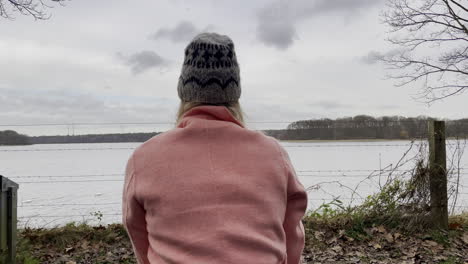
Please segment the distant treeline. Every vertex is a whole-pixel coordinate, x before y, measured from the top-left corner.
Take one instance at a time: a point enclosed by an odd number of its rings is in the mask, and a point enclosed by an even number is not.
[[[29,137],[29,142],[33,144],[54,144],[77,143],[106,143],[129,142],[143,142],[160,133],[158,132],[154,132],[152,133],[135,133],[113,134],[94,134],[86,135],[64,136],[45,136]]]
[[[436,120],[433,118],[421,116],[417,117],[385,116],[377,118],[365,115],[359,115],[354,117],[340,118],[334,120],[330,119],[322,119],[304,120],[293,122],[284,130],[265,130],[266,134],[281,140],[330,140],[353,139],[414,139],[427,138],[429,120]],[[446,120],[446,137],[468,137],[468,119],[460,119],[458,120]]]
[[[9,130],[5,130],[7,131],[0,131],[0,145],[26,145],[30,144],[29,138],[25,135],[19,134],[15,131]]]
[[[386,116],[377,118],[365,115],[359,115],[354,117],[340,118],[334,120],[330,119],[316,119],[296,121],[288,125],[287,129],[275,130],[263,130],[266,134],[281,140],[333,140],[374,139],[416,139],[427,138],[428,126],[428,121],[434,118],[420,116],[416,117]],[[21,135],[14,131],[9,130],[7,131],[0,131],[0,145],[50,144],[83,143],[106,143],[129,142],[143,142],[162,132],[144,133],[106,134],[79,135],[73,136],[45,136],[29,137],[25,135]],[[446,137],[468,137],[468,118],[456,120],[446,120]]]

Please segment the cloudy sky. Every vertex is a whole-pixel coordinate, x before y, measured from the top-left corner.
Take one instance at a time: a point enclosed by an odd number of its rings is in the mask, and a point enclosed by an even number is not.
[[[139,2],[119,0],[108,1],[72,0],[47,11],[53,16],[49,20],[36,21],[30,17],[15,15],[15,20],[0,19],[0,125],[41,124],[160,122],[173,122],[179,101],[176,88],[183,58],[183,50],[192,37],[203,30],[229,35],[234,41],[241,70],[242,93],[240,101],[247,115],[248,126],[255,129],[285,127],[287,123],[262,124],[257,122],[288,122],[311,118],[332,118],[365,114],[376,116],[389,115],[415,116],[426,115],[442,118],[468,118],[468,109],[465,105],[468,95],[464,94],[429,105],[412,99],[421,88],[419,84],[403,87],[394,87],[394,81],[385,78],[387,71],[372,58],[374,54],[389,52],[392,48],[385,40],[388,28],[381,24],[379,15],[384,7],[384,0],[294,0],[284,1],[272,0],[238,1],[216,0],[143,0]],[[48,126],[40,127],[2,126],[0,130],[12,129],[33,135],[67,133],[74,128],[79,133],[126,132],[138,130],[165,130],[164,125],[136,126],[122,124],[118,126]]]

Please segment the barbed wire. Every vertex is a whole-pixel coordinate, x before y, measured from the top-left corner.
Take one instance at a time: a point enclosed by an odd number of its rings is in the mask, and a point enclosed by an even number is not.
[[[37,215],[21,216],[17,217],[19,220],[24,219],[43,218],[63,218],[82,217],[95,217],[92,213],[91,211],[89,214],[85,214],[65,215]],[[122,216],[122,213],[101,213],[100,216]],[[468,206],[454,206],[454,208],[468,208]]]
[[[411,172],[415,169],[393,169],[387,168],[379,169],[374,169],[315,169],[317,170],[309,169],[302,169],[295,171],[300,173],[307,172],[319,173],[326,172],[326,173],[333,172],[340,172],[338,173],[345,172]],[[8,178],[21,178],[42,177],[90,177],[113,176],[122,176],[126,174],[119,172],[115,172],[113,173],[108,173],[88,174],[58,175],[13,175]],[[454,167],[449,170],[456,174],[455,170],[468,170],[468,167]]]
[[[110,177],[123,176],[126,174],[120,173],[116,173],[114,174],[91,174],[71,175],[23,175],[7,177],[11,179],[30,178],[85,178],[104,177]]]
[[[121,202],[109,202],[107,203],[70,203],[42,204],[38,204],[24,205],[24,204],[17,206],[18,208],[33,207],[47,207],[68,206],[89,206],[89,207],[93,206],[114,205],[121,205]],[[339,200],[364,200],[367,198],[353,197],[355,198],[349,197],[343,197],[335,196],[337,197],[332,197],[312,198],[308,198],[309,201],[318,201]],[[468,193],[458,193],[464,195],[468,195]]]
[[[0,152],[41,152],[62,151],[92,151],[115,150],[135,150],[135,147],[106,147],[104,148],[62,148],[40,149],[0,149]],[[344,144],[338,145],[332,144],[328,144],[316,145],[313,144],[309,145],[298,145],[294,146],[288,145],[282,147],[289,148],[316,148],[339,147],[402,147],[409,146],[412,144],[358,144],[348,145]]]
[[[283,145],[283,147],[290,148],[301,148],[320,147],[402,147],[409,146],[412,144],[335,144],[331,143],[327,144],[319,143],[322,145],[316,145],[313,143],[309,143],[312,145]]]
[[[58,151],[92,151],[111,150],[133,150],[137,148],[125,147],[120,147],[122,148],[114,147],[110,147],[108,148],[64,148],[44,149],[0,149],[0,152],[39,152]]]
[[[90,213],[90,214],[85,214],[67,215],[39,215],[21,216],[16,218],[21,219],[22,219],[29,218],[27,219],[36,218],[58,218],[77,217],[82,217],[86,216],[90,217],[94,217],[95,216]],[[122,216],[122,213],[103,213],[102,216]]]
[[[392,169],[332,169],[334,170],[328,169],[330,170],[297,170],[297,172],[315,172],[319,173],[324,172],[382,172],[401,171],[412,171],[410,170]]]
[[[52,183],[50,184],[59,183],[77,183],[100,182],[122,182],[125,180],[123,179],[100,179],[96,180],[92,179],[93,180],[61,180],[39,181],[20,181],[16,183],[21,184],[33,184],[40,183],[38,184]],[[377,177],[387,177],[390,176],[385,174],[379,175],[380,174],[368,175],[364,174],[358,175],[338,175],[340,174],[334,175],[303,175],[299,174],[298,176],[300,177],[323,178],[354,178]],[[468,175],[468,173],[459,173],[462,175]],[[46,178],[52,178],[54,177],[46,176]],[[465,186],[460,184],[461,188]],[[71,177],[69,176],[63,176],[66,177]]]
[[[24,201],[22,204],[17,206],[18,208],[35,207],[47,207],[68,206],[94,206],[113,205],[121,205],[121,202],[96,203],[59,203],[37,204],[26,204],[25,206]],[[332,197],[312,198],[308,198],[309,201],[316,201],[331,200],[335,199],[340,200],[365,200],[365,198],[361,198],[355,197],[354,198],[348,197],[341,197],[335,196],[337,197]],[[462,194],[466,194],[464,193],[459,193]]]
[[[0,152],[41,152],[74,151],[95,151],[118,150],[135,150],[137,147],[105,147],[83,148],[49,148],[39,149],[35,148],[27,149],[8,149],[13,146],[8,146],[5,148],[0,148]],[[283,145],[284,148],[325,148],[348,147],[406,147],[414,145],[413,143],[395,144],[336,144],[332,142],[328,141],[326,144],[322,143],[317,143],[319,144],[313,142],[306,145]],[[458,144],[446,142],[446,146],[459,146]],[[141,143],[139,142],[131,142],[134,143]]]
[[[176,122],[162,121],[160,122],[109,122],[95,123],[89,122],[67,123],[48,123],[26,124],[0,124],[0,127],[36,127],[59,126],[103,126],[118,125],[116,126],[125,125],[175,125]],[[296,121],[245,121],[245,123],[258,124],[288,124]]]
[[[22,204],[18,206],[18,208],[31,207],[47,207],[68,206],[93,206],[114,205],[121,205],[121,202],[96,203],[58,203],[50,204],[52,203],[44,204],[28,204],[24,205],[24,201]],[[353,197],[355,198],[349,197],[343,197],[336,196],[332,197],[312,198],[308,198],[309,201],[318,201],[335,200],[333,199],[342,200],[365,200],[365,198]],[[464,195],[468,195],[468,193],[460,193],[458,194]]]
[[[392,171],[387,171],[387,173],[382,173],[381,172],[381,175],[379,171],[375,171],[374,170],[375,174],[298,174],[298,176],[311,177],[363,177],[374,176],[372,177],[381,176],[390,176],[388,173]],[[457,174],[464,175],[468,175],[468,172],[464,173],[466,172],[460,173],[455,172],[453,173],[448,174],[451,175],[459,175]],[[405,172],[412,172],[410,171],[404,171]],[[400,172],[404,172],[402,171],[400,171]]]
[[[311,177],[355,177],[378,176],[388,176],[387,174],[391,172],[404,173],[408,173],[413,172],[413,169],[406,170],[398,169],[393,170],[389,169],[376,170],[354,169],[342,170],[297,170],[298,176]],[[8,177],[9,179],[38,178],[88,178],[111,177],[123,177],[126,175],[123,173],[112,173],[108,174],[88,174],[66,175],[15,175]],[[449,171],[449,175],[468,175],[468,172],[457,172],[458,169],[462,171],[468,170],[468,168],[461,167],[463,168],[453,168]],[[355,172],[370,172],[367,174],[355,174]],[[335,172],[341,174],[321,174],[324,173],[332,173]],[[304,173],[318,173],[316,174],[302,174]],[[37,181],[32,181],[32,183],[37,183]],[[67,181],[57,181],[60,182],[69,182]],[[28,182],[19,182],[22,183],[30,183]],[[72,182],[77,182],[75,181],[69,181]]]
[[[408,123],[424,127],[430,119],[404,120],[390,120],[386,121],[377,119],[373,120],[337,120],[329,119],[331,120],[317,119],[302,119],[300,120],[283,120],[261,121],[245,121],[245,123],[260,124],[282,124],[305,123],[320,122],[324,123],[329,122],[325,126],[328,126],[334,124],[349,124],[372,125],[371,127],[384,127],[379,125],[395,126],[399,124]],[[33,127],[56,126],[98,126],[121,125],[158,125],[162,124],[167,125],[173,125],[177,122],[171,121],[149,121],[145,122],[79,122],[57,123],[40,123],[0,124],[0,127]],[[442,120],[452,124],[467,124],[468,121],[463,120]],[[323,126],[319,126],[320,129]]]
[[[358,174],[360,175],[352,174],[354,175],[338,174],[321,175],[307,174],[298,174],[298,176],[303,177],[322,178],[338,178],[340,177],[359,178],[372,176],[376,177],[381,176],[389,176],[387,175],[381,175],[377,174],[373,175],[367,174]]]
[[[71,181],[38,181],[20,182],[16,182],[19,184],[35,184],[40,183],[38,184],[49,183],[79,183],[98,182],[122,182],[125,180],[73,180]]]
[[[60,203],[54,204],[39,204],[23,205],[23,204],[16,207],[47,207],[66,206],[94,206],[111,205],[115,205],[120,204],[122,203],[114,202],[111,202],[107,203],[64,203],[58,204]]]

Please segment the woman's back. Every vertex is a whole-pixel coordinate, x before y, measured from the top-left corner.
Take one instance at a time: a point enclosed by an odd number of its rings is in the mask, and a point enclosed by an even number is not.
[[[137,149],[130,159],[127,168],[124,196],[124,220],[140,263],[269,263],[298,263],[304,243],[303,227],[300,221],[307,206],[307,197],[303,187],[298,181],[286,152],[275,139],[258,132],[247,129],[233,117],[225,106],[204,105],[196,107],[186,113],[177,128],[156,136]]]
[[[178,95],[181,100],[176,128],[158,135],[146,142],[133,153],[127,164],[123,196],[123,222],[129,234],[138,262],[156,264],[166,263],[223,264],[234,263],[299,264],[304,242],[304,230],[301,221],[307,206],[307,196],[303,186],[299,182],[287,153],[274,138],[245,128],[239,100],[241,94],[240,71],[233,42],[228,36],[211,33],[203,33],[196,36],[185,48],[182,68],[177,87]]]

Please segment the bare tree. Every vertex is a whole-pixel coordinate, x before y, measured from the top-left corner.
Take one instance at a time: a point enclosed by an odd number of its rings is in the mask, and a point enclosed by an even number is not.
[[[12,13],[18,13],[22,15],[28,15],[32,16],[35,20],[45,20],[51,17],[44,11],[48,8],[54,7],[50,4],[61,4],[66,0],[0,0],[0,17],[9,19],[13,19]]]
[[[422,83],[423,87],[417,98],[430,103],[453,95],[462,94],[468,87],[468,0],[387,0],[387,7],[382,16],[384,24],[390,27],[390,34],[387,40],[396,47],[393,51],[379,57],[393,72],[389,77],[397,80],[396,86],[402,86],[414,83]]]

